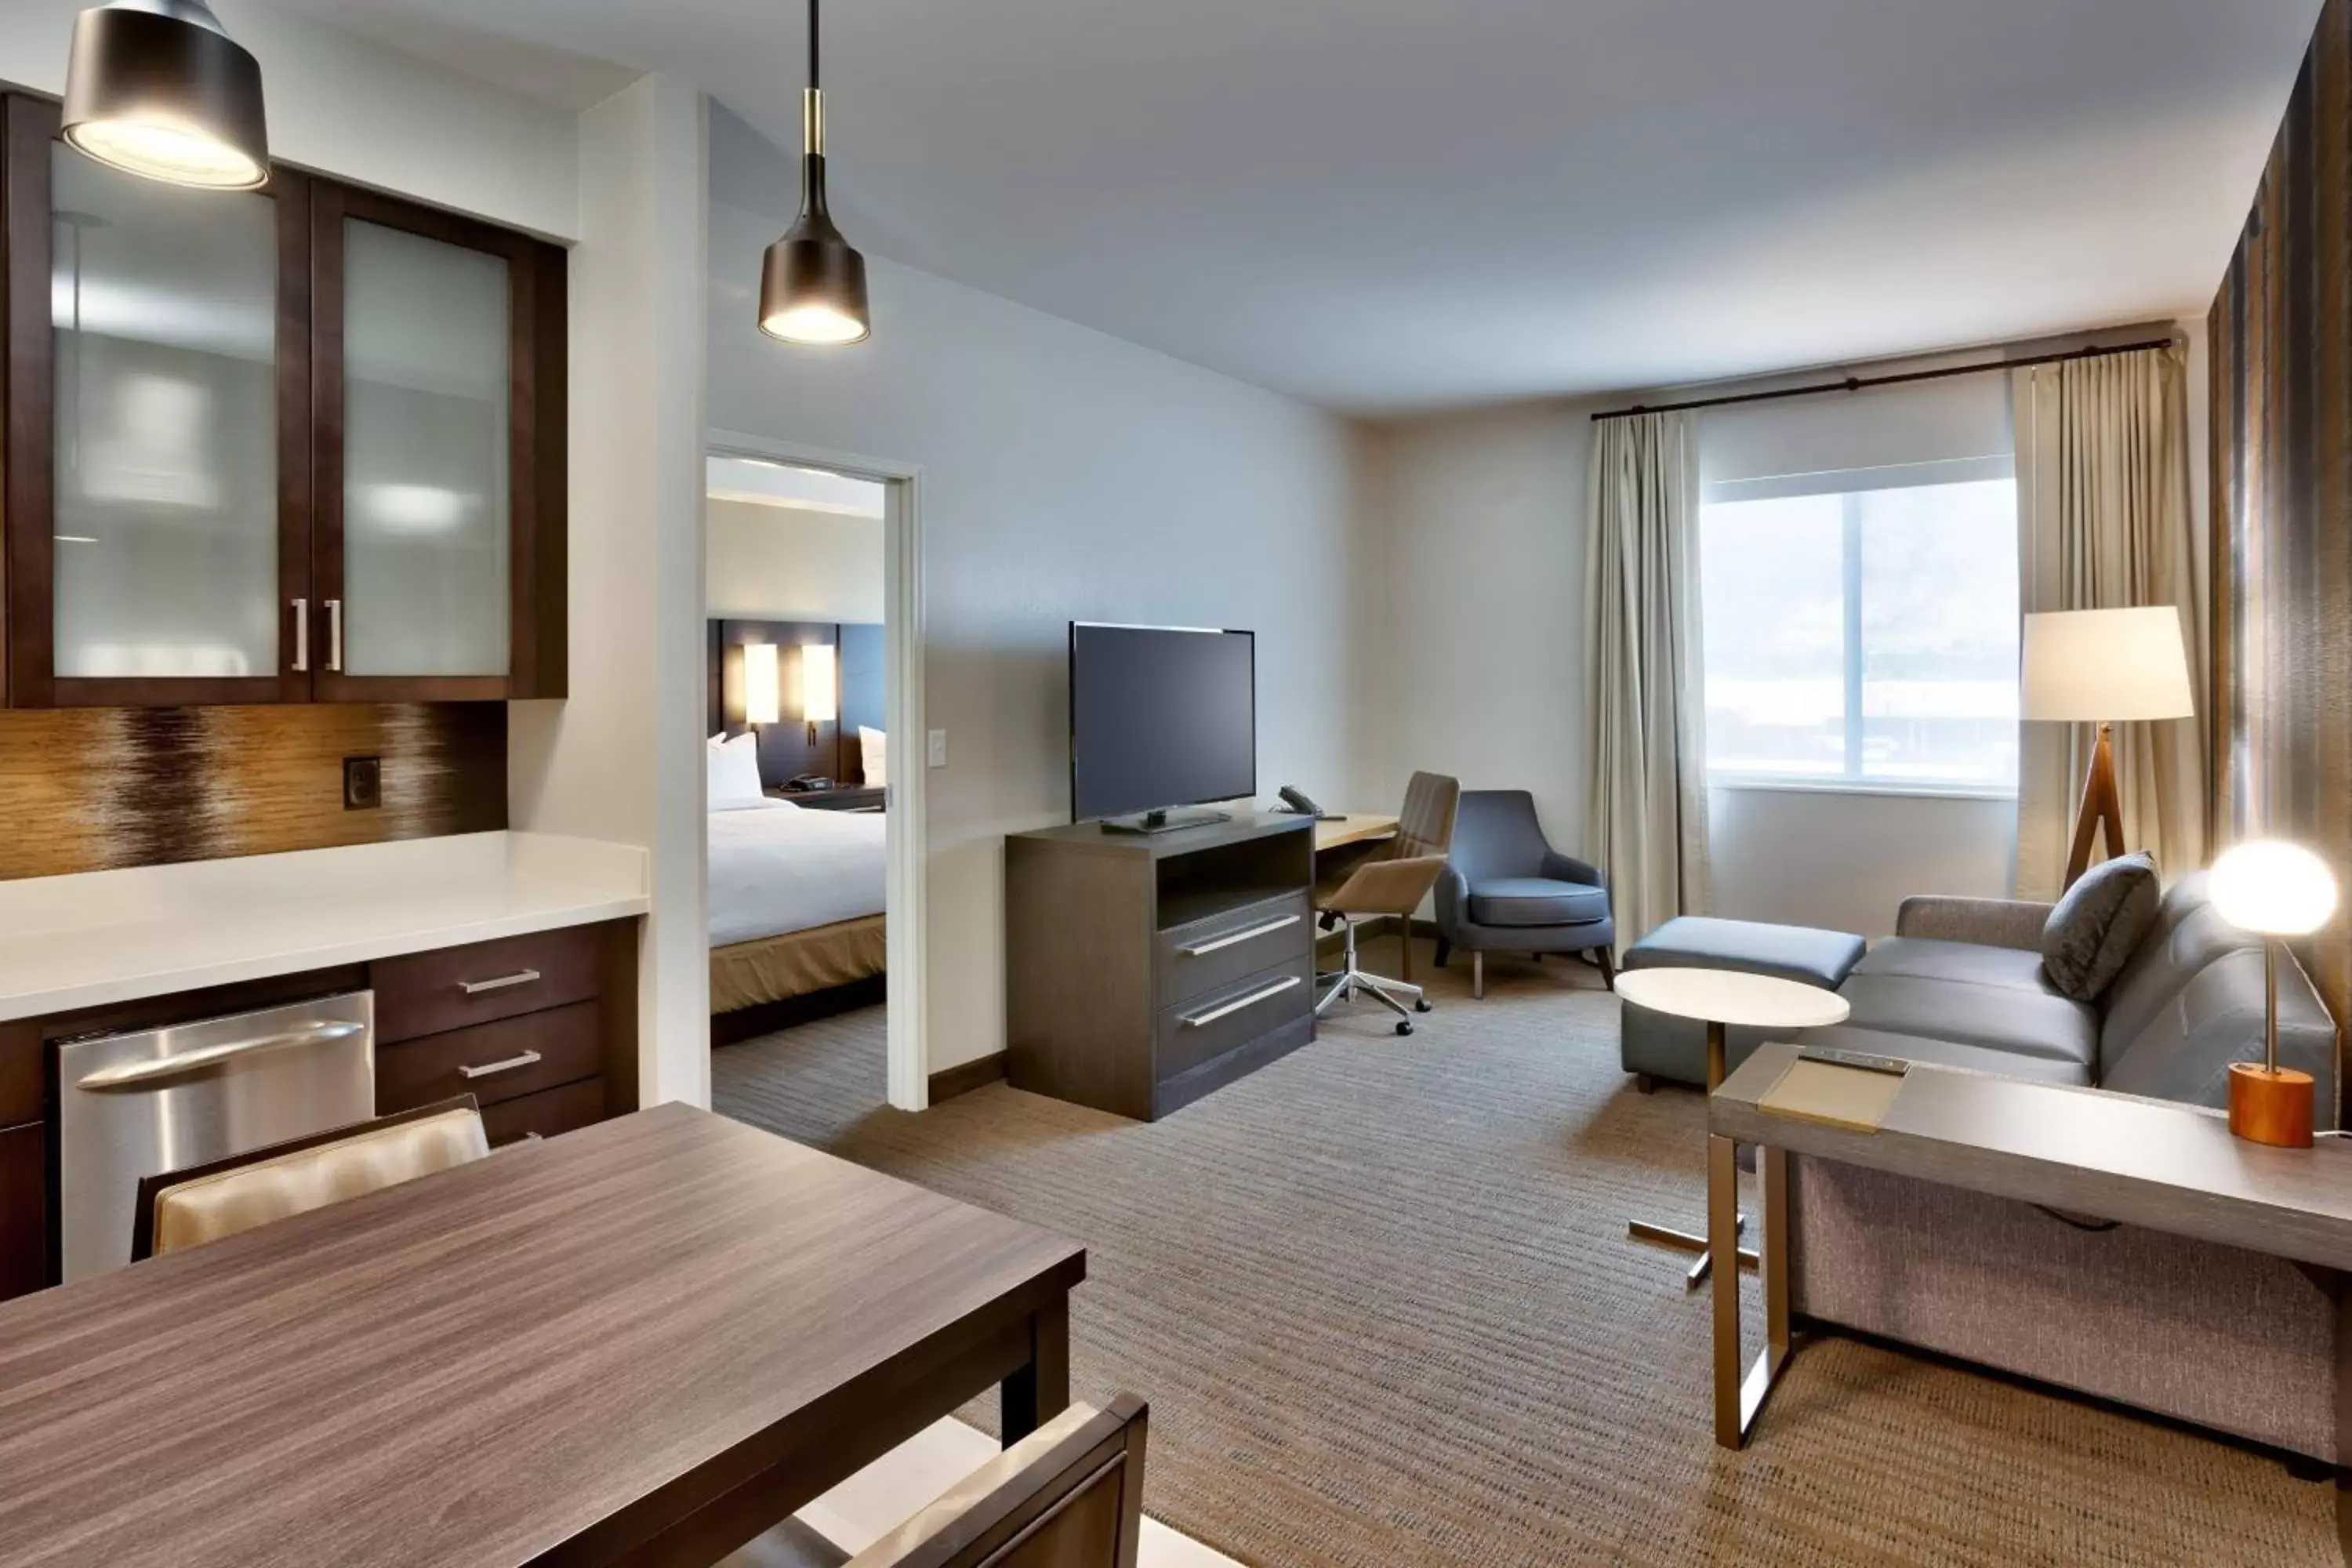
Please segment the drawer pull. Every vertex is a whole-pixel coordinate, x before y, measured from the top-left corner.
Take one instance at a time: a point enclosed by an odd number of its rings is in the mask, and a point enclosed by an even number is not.
[[[1202,1014],[1181,1016],[1179,1020],[1180,1026],[1189,1028],[1202,1027],[1295,988],[1303,984],[1298,976],[1292,974]]]
[[[1183,957],[1200,957],[1286,929],[1299,923],[1302,916],[1293,913],[1202,942],[1180,947],[1177,952]]]
[[[534,1050],[526,1050],[517,1056],[491,1063],[476,1066],[461,1065],[457,1069],[461,1076],[469,1080],[537,1064],[542,1060],[541,1054]]]
[[[539,982],[542,977],[540,971],[526,969],[511,974],[481,981],[462,981],[457,984],[464,994],[472,995]]]

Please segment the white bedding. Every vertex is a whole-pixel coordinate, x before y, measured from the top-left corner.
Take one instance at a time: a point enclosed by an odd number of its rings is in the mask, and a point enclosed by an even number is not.
[[[884,912],[885,904],[885,816],[879,813],[851,813],[798,807],[790,802],[771,800],[764,806],[708,813],[710,946],[718,947]]]

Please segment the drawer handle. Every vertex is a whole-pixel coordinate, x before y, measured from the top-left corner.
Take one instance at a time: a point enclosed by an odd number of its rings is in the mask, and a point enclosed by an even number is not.
[[[1179,1022],[1181,1026],[1189,1028],[1202,1027],[1295,988],[1303,983],[1298,976],[1292,974],[1202,1014],[1181,1016]]]
[[[1203,942],[1179,947],[1178,952],[1183,957],[1200,957],[1286,929],[1300,922],[1302,917],[1296,912]]]
[[[543,1059],[541,1053],[534,1050],[526,1050],[517,1056],[491,1063],[476,1066],[460,1065],[457,1069],[461,1076],[469,1080],[537,1064]]]
[[[462,981],[458,983],[459,988],[465,994],[472,995],[539,982],[542,977],[540,971],[526,969],[511,974],[481,981]]]

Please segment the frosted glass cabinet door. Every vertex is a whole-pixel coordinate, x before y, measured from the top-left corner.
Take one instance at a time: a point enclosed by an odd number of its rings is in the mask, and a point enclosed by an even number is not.
[[[508,258],[353,216],[341,217],[341,593],[327,603],[330,670],[354,678],[507,678],[511,652],[510,539],[512,491],[513,269]]]
[[[52,675],[57,681],[212,682],[209,692],[187,687],[190,700],[276,696],[269,689],[218,684],[278,680],[281,634],[278,373],[278,201],[271,195],[187,191],[109,169],[58,142],[48,143]]]

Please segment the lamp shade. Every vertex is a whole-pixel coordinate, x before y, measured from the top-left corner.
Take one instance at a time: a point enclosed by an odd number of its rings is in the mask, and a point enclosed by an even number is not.
[[[2173,605],[2029,614],[2023,617],[2021,717],[2026,720],[2085,722],[2140,721],[2193,717],[2195,710],[2179,611]]]
[[[838,717],[836,650],[833,646],[818,644],[803,646],[801,672],[803,717],[812,724],[834,721]]]
[[[754,643],[743,647],[745,719],[750,725],[779,723],[781,701],[778,649],[774,644]]]
[[[260,68],[252,55],[230,38],[203,0],[118,0],[81,12],[73,30],[61,132],[68,143],[98,161],[142,176],[185,185],[220,189],[252,189],[268,182],[268,161]]]
[[[2222,918],[2243,930],[2268,935],[2303,935],[2320,929],[2334,914],[2338,894],[2334,877],[2317,855],[2300,846],[2274,839],[2242,843],[2224,853],[2212,866],[2209,885],[2212,903]]]

